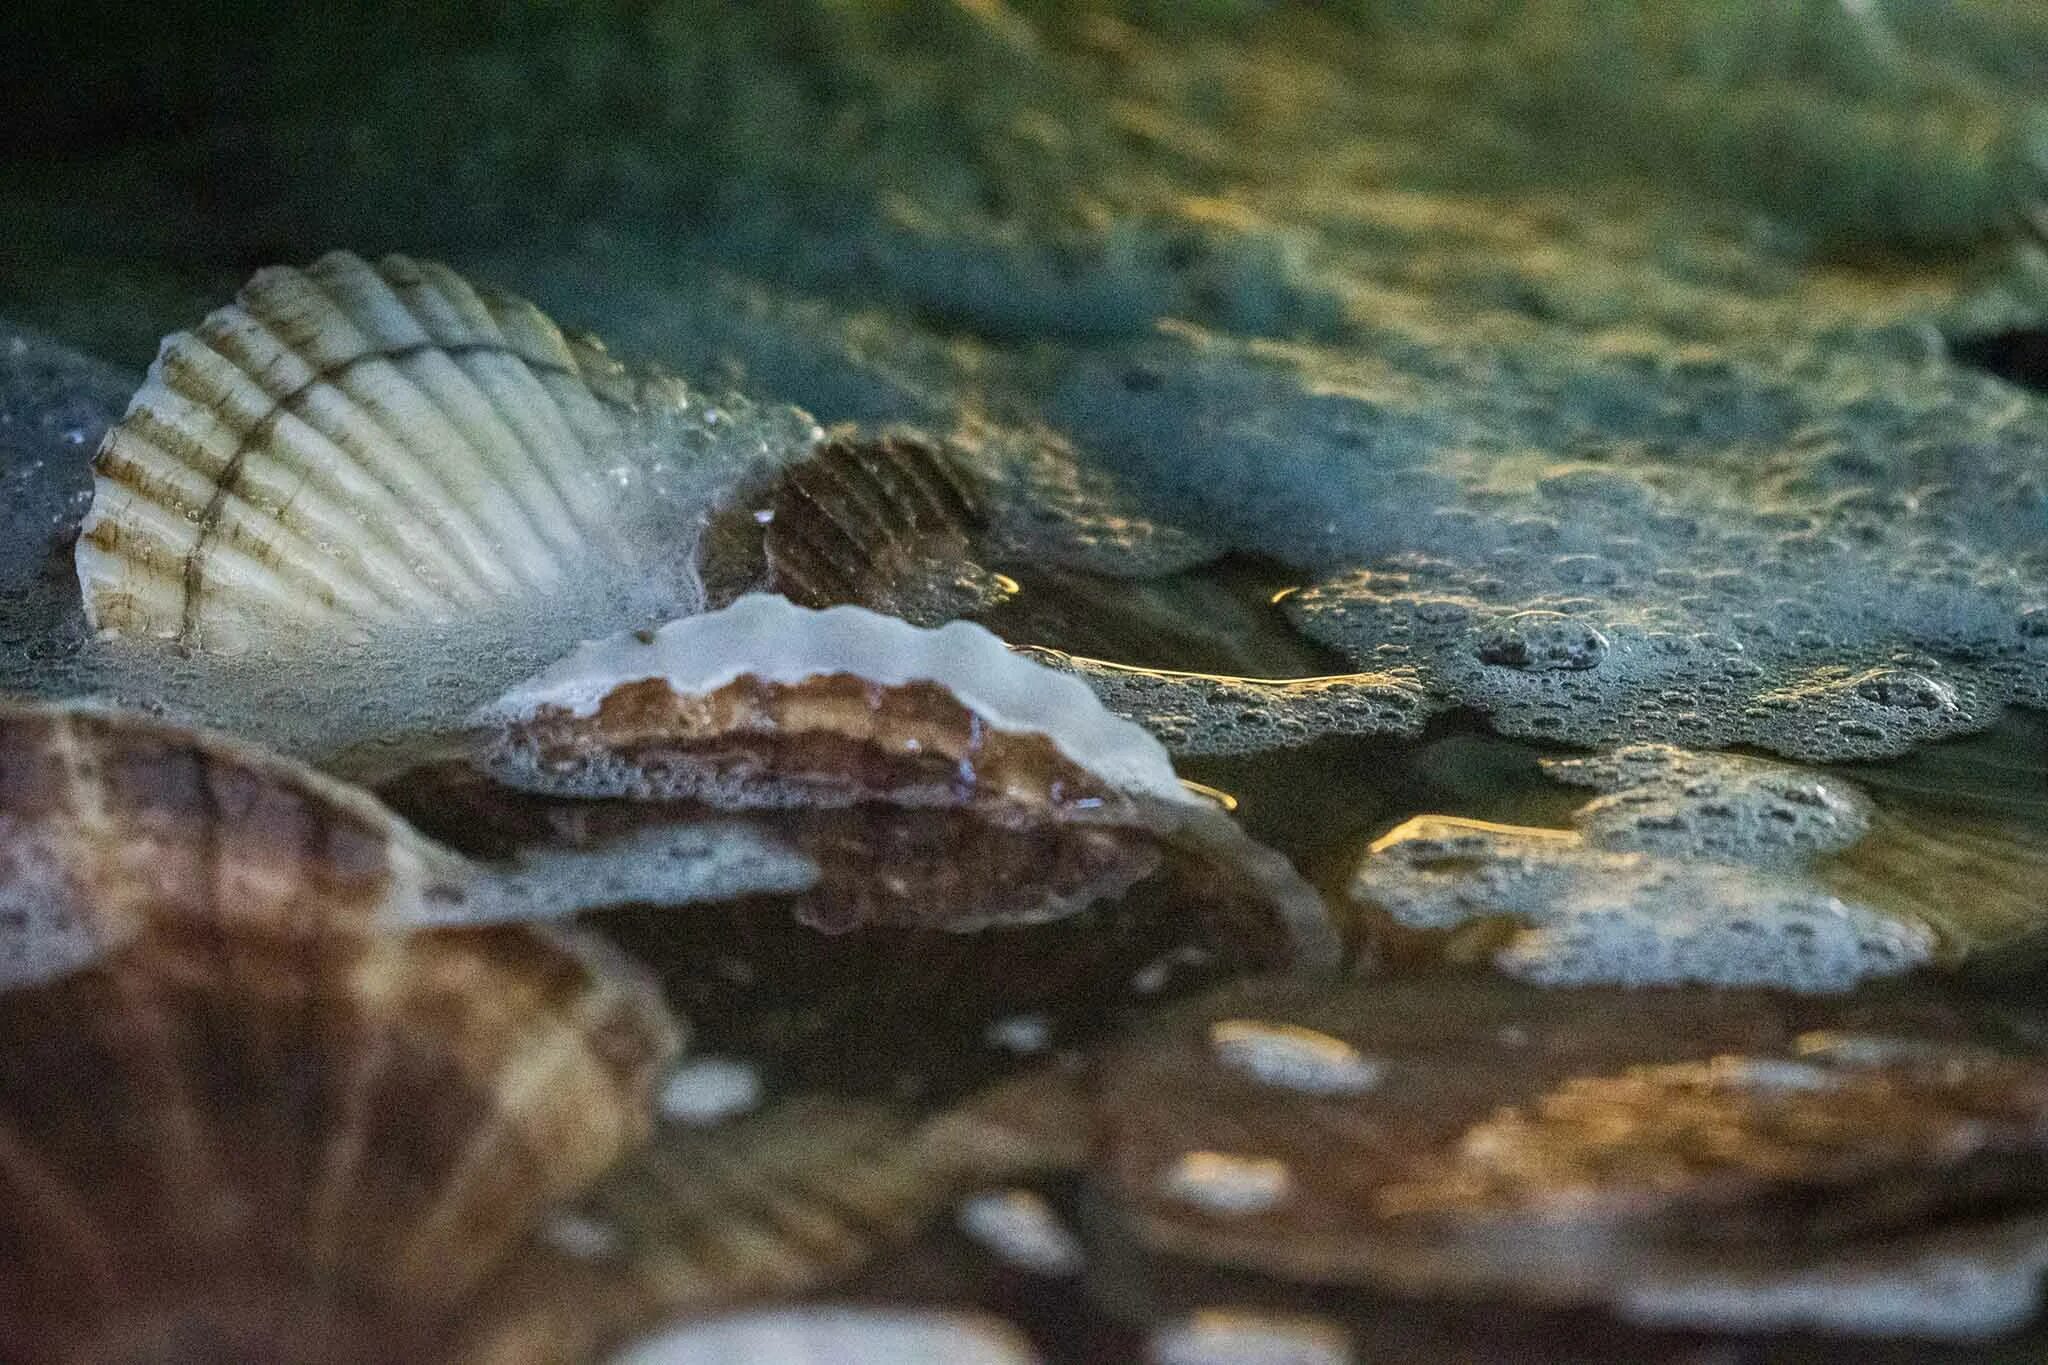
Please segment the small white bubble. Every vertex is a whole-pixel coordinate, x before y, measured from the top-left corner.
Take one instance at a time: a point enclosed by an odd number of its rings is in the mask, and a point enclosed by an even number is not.
[[[1081,1247],[1042,1197],[1028,1190],[1006,1190],[975,1195],[962,1202],[957,1215],[961,1229],[1005,1260],[1024,1269],[1046,1276],[1069,1276],[1079,1273],[1086,1265]]]
[[[1347,1334],[1337,1325],[1312,1317],[1233,1310],[1205,1310],[1155,1332],[1148,1345],[1149,1365],[1350,1365],[1355,1360]]]
[[[1021,1334],[1008,1324],[982,1314],[823,1304],[764,1309],[685,1321],[651,1336],[613,1359],[613,1365],[736,1365],[737,1361],[783,1362],[787,1365],[824,1365],[828,1362],[886,1362],[890,1365],[1034,1365],[1037,1357]]]
[[[613,1226],[586,1215],[572,1212],[562,1212],[553,1216],[543,1225],[542,1236],[547,1243],[564,1254],[581,1261],[595,1261],[607,1258],[617,1251],[619,1243],[618,1232]]]
[[[1043,1051],[1049,1044],[1051,1033],[1050,1021],[1042,1014],[1022,1014],[999,1020],[989,1026],[984,1036],[989,1044],[1023,1056]]]
[[[712,1125],[755,1109],[762,1099],[763,1085],[757,1071],[747,1063],[733,1059],[708,1056],[687,1061],[670,1076],[660,1095],[660,1109],[669,1120],[699,1126]]]
[[[1325,1095],[1345,1095],[1365,1093],[1378,1085],[1385,1073],[1384,1063],[1365,1057],[1343,1040],[1300,1026],[1234,1018],[1211,1025],[1209,1043],[1221,1062],[1268,1085]]]
[[[1171,976],[1173,968],[1169,961],[1163,959],[1147,965],[1132,976],[1130,985],[1133,992],[1142,995],[1153,995],[1164,989]]]
[[[1161,1175],[1161,1186],[1168,1195],[1218,1214],[1247,1215],[1268,1211],[1285,1200],[1293,1183],[1286,1164],[1274,1159],[1208,1151],[1187,1153]]]

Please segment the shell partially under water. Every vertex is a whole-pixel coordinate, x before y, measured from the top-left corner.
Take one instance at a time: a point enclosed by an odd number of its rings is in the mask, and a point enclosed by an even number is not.
[[[870,438],[839,432],[781,475],[761,538],[768,588],[804,606],[862,605],[925,625],[976,614],[1015,593],[1017,585],[977,563],[974,537],[986,519],[978,485],[941,443],[904,431],[887,431]]]
[[[1735,991],[1549,990],[1502,982],[1432,979],[1311,992],[1269,983],[1233,988],[1154,1021],[1099,1058],[1089,1081],[1091,1156],[1097,1183],[1152,1248],[1304,1281],[1425,1295],[1608,1306],[1627,1317],[1694,1326],[1967,1336],[2006,1330],[2032,1314],[2048,1237],[2040,1180],[2047,1158],[2048,1064],[1979,1035],[1966,1012],[1873,990],[1847,1000]],[[1250,1041],[1288,1065],[1246,1065]]]
[[[321,936],[364,935],[410,922],[442,918],[465,901],[471,871],[463,860],[418,835],[367,795],[300,765],[220,737],[129,714],[82,707],[0,704],[0,988],[42,982],[89,964],[144,934],[173,930],[230,944],[260,939],[279,944],[299,943],[315,925]]]
[[[374,266],[338,251],[307,267],[260,270],[235,300],[192,331],[167,337],[145,384],[95,456],[95,496],[75,553],[89,620],[101,630],[224,651],[314,627],[342,638],[391,623],[446,621],[495,603],[554,590],[591,560],[633,560],[623,512],[637,479],[631,423],[644,388],[592,341],[568,338],[530,302],[477,289],[443,265],[393,255]]]
[[[343,790],[156,723],[98,713],[16,709],[0,720],[0,898],[31,905],[46,894],[89,949],[56,961],[36,946],[48,926],[6,919],[7,951],[20,969],[0,996],[0,1201],[0,1358],[50,1362],[441,1360],[474,1334],[502,1341],[501,1320],[524,1306],[495,1299],[494,1276],[548,1207],[586,1184],[648,1131],[651,1078],[676,1045],[676,1026],[643,978],[602,947],[529,927],[423,934],[388,927],[422,917],[393,904],[433,893],[408,844],[393,839]],[[508,1358],[549,1359],[547,1343],[529,1341]]]
[[[1109,714],[1082,683],[1009,651],[993,634],[964,622],[929,631],[855,607],[813,612],[758,594],[721,611],[590,645],[487,709],[481,720],[503,731],[489,759],[494,775],[547,798],[626,798],[749,813],[792,840],[820,869],[806,917],[829,928],[876,922],[956,928],[1057,917],[1124,890],[1164,865],[1190,897],[1209,902],[1236,900],[1298,946],[1303,962],[1333,964],[1338,940],[1320,899],[1277,854],[1253,844],[1228,817],[1179,783],[1164,749],[1138,726]],[[615,817],[628,825],[693,817],[643,808]]]

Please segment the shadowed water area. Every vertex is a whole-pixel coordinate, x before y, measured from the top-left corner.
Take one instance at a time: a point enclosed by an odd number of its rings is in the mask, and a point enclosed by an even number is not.
[[[0,20],[17,95],[0,100],[0,1192],[0,1359],[52,1360],[1666,1361],[2006,1361],[2037,1356],[2048,1243],[2048,156],[2048,8],[1974,0],[1628,5],[1595,0],[565,0],[564,4],[22,7]],[[852,646],[799,615],[768,636],[654,633],[664,622],[759,610],[760,589],[935,627],[972,620],[1011,647],[1022,703],[987,663],[894,667],[936,636]],[[481,431],[534,458],[501,487]],[[584,710],[540,705],[561,659]]]

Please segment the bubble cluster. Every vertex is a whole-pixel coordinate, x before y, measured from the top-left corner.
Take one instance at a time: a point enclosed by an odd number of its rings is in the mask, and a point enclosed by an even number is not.
[[[1596,351],[1574,336],[1498,342],[1480,355],[1449,329],[1387,340],[1371,364],[1192,333],[1071,367],[1051,405],[1081,445],[1127,473],[1179,517],[1245,547],[1326,571],[1281,606],[1301,631],[1369,669],[1409,668],[1433,697],[1480,710],[1504,733],[1594,746],[1650,739],[1710,747],[1749,742],[1805,759],[1872,758],[1990,725],[2004,703],[2048,698],[2048,639],[2037,623],[2048,592],[2042,549],[2040,448],[2048,442],[2048,405],[1948,364],[1907,364],[1864,345],[1782,345],[1773,353],[1692,359]]]
[[[1546,761],[1552,775],[1603,792],[1574,813],[1572,830],[1509,826],[1438,816],[1414,818],[1375,843],[1356,875],[1352,893],[1413,928],[1444,929],[1493,920],[1513,925],[1493,958],[1500,971],[1545,984],[1699,982],[1720,985],[1774,985],[1802,991],[1844,990],[1867,977],[1904,972],[1931,959],[1937,940],[1928,925],[1834,895],[1809,867],[1812,860],[1854,845],[1869,828],[1872,807],[1862,793],[1839,779],[1777,763],[1644,744],[1589,758]]]
[[[1412,735],[1420,732],[1432,711],[1413,680],[1396,671],[1295,679],[1258,679],[1144,668],[1076,657],[1051,649],[1026,647],[1024,652],[1087,683],[1110,711],[1141,723],[1173,754],[1206,756],[1254,753],[1299,746],[1329,735]]]
[[[1854,845],[1869,829],[1872,813],[1869,798],[1847,780],[1808,769],[1735,755],[1698,753],[1666,745],[1639,745],[1581,758],[1550,758],[1541,765],[1551,778],[1604,793],[1575,812],[1573,822],[1592,845],[1609,850],[1646,852],[1665,857],[1770,866],[1801,863]]]

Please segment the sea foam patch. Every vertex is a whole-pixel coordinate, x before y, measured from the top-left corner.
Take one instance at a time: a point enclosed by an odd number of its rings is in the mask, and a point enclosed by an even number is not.
[[[1855,844],[1869,826],[1869,799],[1841,779],[1776,763],[1647,744],[1585,759],[1551,760],[1552,774],[1604,792],[1574,813],[1572,830],[1520,827],[1431,815],[1412,819],[1374,843],[1353,881],[1353,895],[1414,928],[1447,929],[1494,920],[1514,925],[1492,959],[1507,974],[1546,984],[1695,982],[1722,986],[1771,985],[1802,991],[1844,991],[1864,978],[1902,973],[1931,959],[1938,939],[1930,926],[1835,895],[1811,871],[1811,860]]]

